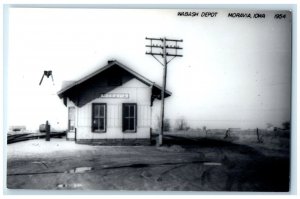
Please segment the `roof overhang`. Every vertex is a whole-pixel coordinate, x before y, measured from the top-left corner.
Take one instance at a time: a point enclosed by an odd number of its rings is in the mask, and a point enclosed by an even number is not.
[[[65,93],[75,87],[90,79],[103,72],[111,67],[116,65],[123,69],[134,76],[134,77],[142,82],[147,85],[153,88],[158,89],[161,91],[162,89],[160,86],[151,81],[145,77],[139,74],[123,64],[115,60],[116,61],[109,61],[107,65],[88,75],[72,83],[58,91],[57,95],[61,98],[63,98]],[[173,94],[169,91],[165,90],[165,98],[170,96]]]

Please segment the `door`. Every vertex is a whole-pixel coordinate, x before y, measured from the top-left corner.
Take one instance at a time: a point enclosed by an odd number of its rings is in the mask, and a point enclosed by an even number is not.
[[[75,107],[69,107],[68,110],[68,131],[73,131],[71,132],[75,131]]]

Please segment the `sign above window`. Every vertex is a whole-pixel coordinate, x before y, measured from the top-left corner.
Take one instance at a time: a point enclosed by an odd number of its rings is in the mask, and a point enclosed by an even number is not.
[[[100,98],[117,98],[128,99],[129,97],[129,93],[102,93],[101,95],[100,93]]]

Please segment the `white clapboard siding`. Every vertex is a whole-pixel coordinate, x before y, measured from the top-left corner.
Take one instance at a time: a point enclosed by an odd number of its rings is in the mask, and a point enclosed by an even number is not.
[[[150,102],[151,92],[151,88],[136,79],[133,79],[125,84],[109,92],[109,94],[118,93],[124,93],[129,94],[129,98],[97,98],[80,108],[76,107],[76,117],[77,139],[127,139],[146,138],[150,138],[151,111]],[[107,103],[107,131],[104,133],[95,133],[91,131],[92,117],[92,103]],[[137,133],[122,133],[122,103],[137,103]]]

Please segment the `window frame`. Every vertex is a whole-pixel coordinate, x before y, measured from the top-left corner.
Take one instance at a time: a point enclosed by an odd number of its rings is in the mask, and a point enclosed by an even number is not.
[[[94,133],[106,133],[107,129],[107,104],[105,103],[92,103],[92,110],[91,125],[91,131]],[[96,118],[94,116],[94,109],[95,111],[94,107],[96,106],[100,106],[98,105],[106,107],[104,109],[104,117]],[[103,129],[98,130],[94,129],[93,125],[93,121],[96,119],[102,119],[100,118],[104,118],[104,129],[102,130]]]
[[[125,133],[136,133],[137,131],[137,103],[123,103],[122,106],[122,132]],[[128,106],[126,105],[131,105],[131,106],[133,105],[135,107],[134,112],[134,130],[125,130],[125,106]]]

